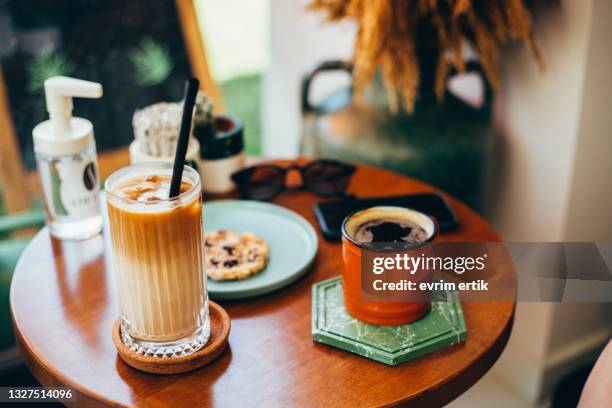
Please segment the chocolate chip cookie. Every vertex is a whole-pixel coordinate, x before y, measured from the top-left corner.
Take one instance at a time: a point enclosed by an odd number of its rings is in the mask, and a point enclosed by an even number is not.
[[[251,232],[238,233],[230,230],[220,230],[205,234],[206,271],[209,278],[219,281],[230,280],[242,280],[247,278],[256,274],[265,268],[269,255],[269,248],[264,240]]]

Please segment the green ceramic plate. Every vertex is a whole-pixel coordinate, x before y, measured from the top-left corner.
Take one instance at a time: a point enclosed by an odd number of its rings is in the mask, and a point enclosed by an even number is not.
[[[270,251],[269,263],[263,271],[245,280],[219,282],[208,279],[208,286],[209,296],[213,299],[239,299],[268,293],[290,284],[306,272],[314,259],[318,244],[317,236],[312,226],[299,214],[280,206],[264,202],[237,200],[223,200],[204,203],[204,226],[206,233],[222,229],[228,229],[240,232],[250,231],[262,237],[268,244]]]

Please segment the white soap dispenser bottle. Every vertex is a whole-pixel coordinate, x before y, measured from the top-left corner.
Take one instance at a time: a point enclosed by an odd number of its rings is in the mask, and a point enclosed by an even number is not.
[[[61,239],[86,239],[101,232],[102,222],[99,204],[99,184],[95,142],[92,123],[84,118],[72,117],[72,97],[97,98],[102,97],[102,85],[95,83],[57,75],[46,80],[44,84],[47,109],[50,119],[39,124],[33,130],[34,147],[39,175],[43,188],[47,222],[52,236]]]

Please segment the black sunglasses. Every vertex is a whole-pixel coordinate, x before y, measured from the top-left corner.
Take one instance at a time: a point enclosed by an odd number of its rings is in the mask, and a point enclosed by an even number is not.
[[[231,176],[241,196],[245,198],[260,200],[269,200],[285,190],[306,189],[319,195],[327,196],[343,194],[346,190],[356,167],[352,165],[333,160],[322,159],[312,161],[303,166],[292,165],[285,168],[274,164],[263,164],[245,168],[235,173]],[[291,188],[286,186],[286,176],[292,170],[299,171],[302,179],[302,184]]]

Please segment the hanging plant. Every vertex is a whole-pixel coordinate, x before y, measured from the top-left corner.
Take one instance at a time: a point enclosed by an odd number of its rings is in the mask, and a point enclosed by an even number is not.
[[[174,63],[168,49],[162,45],[159,44],[149,37],[146,37],[141,40],[139,47],[135,47],[129,51],[128,56],[135,68],[135,82],[141,86],[151,86],[159,84],[166,80],[169,76],[174,66]]]
[[[27,63],[26,67],[28,75],[27,86],[28,91],[32,93],[42,92],[44,86],[44,81],[53,76],[70,76],[75,70],[75,64],[63,53],[55,51],[52,46],[46,46],[39,50],[34,57]]]
[[[424,43],[430,48],[433,41],[437,58],[434,89],[439,100],[443,97],[447,79],[451,67],[462,73],[466,63],[462,50],[462,43],[465,39],[477,50],[481,64],[489,82],[494,89],[499,88],[499,53],[501,48],[511,40],[518,39],[528,47],[538,63],[542,65],[541,57],[533,39],[531,15],[522,0],[311,0],[310,9],[325,12],[329,21],[351,20],[356,22],[358,28],[354,49],[354,86],[357,93],[365,88],[372,80],[376,71],[380,69],[389,97],[390,109],[396,111],[401,104],[406,111],[413,112],[415,99],[421,78],[419,61]]]

